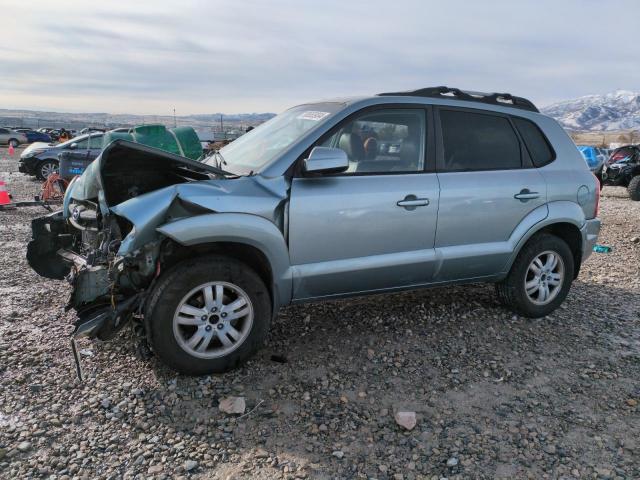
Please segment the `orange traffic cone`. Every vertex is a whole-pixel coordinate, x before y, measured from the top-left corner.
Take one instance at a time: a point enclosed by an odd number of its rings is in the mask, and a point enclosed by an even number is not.
[[[10,156],[13,156],[15,151],[14,147],[12,143],[10,143],[9,146],[8,152]]]
[[[0,181],[0,206],[3,205],[7,205],[11,203],[11,199],[9,194],[6,189],[6,184],[1,179]]]

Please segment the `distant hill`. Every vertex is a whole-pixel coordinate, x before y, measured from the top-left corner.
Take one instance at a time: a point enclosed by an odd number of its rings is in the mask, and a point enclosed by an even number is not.
[[[560,102],[541,108],[542,112],[558,120],[568,130],[593,132],[604,131],[640,130],[640,92],[620,90],[602,95],[590,95]],[[173,115],[144,115],[97,113],[66,113],[39,111],[0,109],[0,126],[53,127],[82,128],[88,126],[111,128],[121,126],[129,126],[141,124],[158,123],[173,126],[174,119]],[[232,114],[213,113],[177,116],[174,121],[179,125],[190,125],[200,129],[209,128],[219,130],[221,118],[225,130],[259,124],[273,117],[275,113],[244,113]]]
[[[174,126],[174,117],[170,115],[142,115],[98,113],[70,113],[9,109],[0,109],[0,126],[48,127],[83,128],[88,126],[113,128],[121,126],[130,126],[144,124],[157,123]],[[195,115],[175,116],[176,125],[188,125],[200,128],[208,127],[218,129],[221,121],[225,129],[232,127],[239,127],[259,124],[273,117],[275,113],[242,113],[234,114],[213,113]]]
[[[543,108],[542,112],[556,119],[566,128],[570,130],[591,131],[612,131],[640,129],[640,93],[623,90],[619,90],[602,95],[591,95],[556,103]]]

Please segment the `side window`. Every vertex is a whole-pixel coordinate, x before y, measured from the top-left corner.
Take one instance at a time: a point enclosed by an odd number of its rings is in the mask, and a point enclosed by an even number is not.
[[[524,141],[533,163],[537,167],[541,167],[550,163],[555,159],[555,155],[548,141],[537,125],[527,119],[512,117],[514,123]]]
[[[440,110],[443,143],[444,171],[453,171],[496,170],[521,168],[522,164],[519,140],[508,119],[504,117],[488,114],[471,113],[466,111]]]
[[[8,134],[9,132],[9,130],[2,128],[0,128],[0,134]]]
[[[341,174],[379,174],[399,172],[418,172],[424,170],[426,121],[425,116],[425,111],[421,109],[384,109],[364,113],[343,125],[331,136],[320,144],[321,146],[339,148],[345,151],[349,160],[349,169]]]
[[[89,147],[89,140],[90,139],[87,138],[83,139],[75,142],[73,142],[77,144],[77,149],[88,149]]]
[[[89,137],[89,147],[87,148],[94,149],[101,149],[102,147],[103,139],[103,135],[97,135]]]

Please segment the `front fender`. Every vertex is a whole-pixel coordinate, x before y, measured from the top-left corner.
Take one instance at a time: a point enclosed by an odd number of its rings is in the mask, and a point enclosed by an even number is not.
[[[196,216],[175,221],[158,227],[157,231],[178,243],[187,246],[194,246],[199,244],[221,242],[233,242],[249,245],[258,249],[264,254],[269,262],[273,273],[274,293],[280,305],[286,305],[291,302],[292,288],[292,275],[288,249],[282,234],[274,224],[265,218],[256,215],[236,213],[216,213]]]

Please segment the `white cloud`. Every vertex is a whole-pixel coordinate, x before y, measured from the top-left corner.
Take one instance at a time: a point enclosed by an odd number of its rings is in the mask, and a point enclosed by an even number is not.
[[[475,90],[510,91],[543,104],[558,99],[622,88],[640,89],[640,66],[632,37],[640,12],[640,4],[635,0],[596,2],[591,0],[450,2],[413,0],[345,2],[337,0],[205,1],[135,1],[83,2],[67,0],[52,2],[25,2],[21,0],[2,0],[2,9],[13,13],[3,19],[0,65],[0,106],[63,110],[168,114],[174,106],[180,114],[220,111],[279,111],[292,104],[313,99],[447,84]]]

